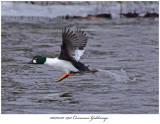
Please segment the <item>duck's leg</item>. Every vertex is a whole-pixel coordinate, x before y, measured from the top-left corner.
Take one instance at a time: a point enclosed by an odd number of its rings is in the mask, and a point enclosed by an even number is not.
[[[99,72],[99,71],[95,69],[95,70],[90,71],[97,77],[98,76],[94,73],[98,72]]]
[[[95,73],[100,71],[97,70],[92,70],[92,73],[96,74]]]
[[[73,73],[69,74],[66,74],[62,76],[62,77],[57,80],[57,82],[59,82],[64,79],[68,77],[69,76],[71,76],[75,74]]]

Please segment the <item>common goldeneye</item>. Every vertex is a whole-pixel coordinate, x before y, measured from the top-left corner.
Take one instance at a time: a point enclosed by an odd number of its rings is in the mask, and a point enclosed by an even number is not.
[[[87,43],[87,37],[85,33],[79,29],[78,29],[74,32],[69,29],[64,28],[66,29],[62,30],[62,40],[61,51],[59,57],[55,58],[50,58],[39,56],[38,55],[33,57],[33,59],[27,64],[46,64],[52,67],[57,70],[61,71],[65,73],[65,75],[61,77],[61,78],[57,80],[59,82],[65,78],[66,78],[75,74],[76,73],[95,73],[99,71],[95,69],[94,70],[90,70],[89,68],[79,61],[84,52],[84,49]]]

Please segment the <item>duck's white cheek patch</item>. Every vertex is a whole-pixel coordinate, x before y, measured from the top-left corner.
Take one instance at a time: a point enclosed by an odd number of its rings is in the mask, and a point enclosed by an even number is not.
[[[34,58],[33,63],[36,63],[36,60]]]

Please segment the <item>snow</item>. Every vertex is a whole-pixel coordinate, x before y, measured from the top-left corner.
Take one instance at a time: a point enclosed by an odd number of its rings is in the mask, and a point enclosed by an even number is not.
[[[39,5],[35,5],[23,3],[4,2],[2,4],[2,16],[38,16],[53,17],[69,15],[76,15],[85,16],[93,10],[93,6],[91,7],[86,6],[72,5],[51,5],[45,6]]]
[[[72,3],[74,4],[57,4],[47,5],[33,4],[22,2],[8,2],[5,1],[1,2],[1,11],[2,9],[1,15],[4,16],[33,16],[50,17],[54,17],[70,15],[70,16],[74,15],[81,16],[86,16],[89,14],[107,13],[111,13],[112,17],[114,18],[119,17],[120,9],[120,4],[117,2],[111,1],[113,2],[102,2],[90,1],[89,4],[78,4],[75,2]],[[154,12],[158,13],[160,11],[158,10],[159,6],[158,1],[156,2],[146,2],[142,1],[144,2],[124,2],[122,5],[123,9],[123,13],[132,12],[136,11],[137,12],[143,15],[148,12]]]

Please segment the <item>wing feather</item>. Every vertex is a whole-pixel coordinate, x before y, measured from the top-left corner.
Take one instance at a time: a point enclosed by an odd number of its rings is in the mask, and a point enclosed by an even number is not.
[[[71,31],[69,30],[71,29],[66,29],[66,27],[63,31],[62,29],[62,39],[61,52],[59,56],[59,59],[70,60],[70,61],[73,60],[79,61],[81,56],[83,55],[84,51],[84,47],[86,46],[87,42],[87,37],[85,33],[79,29],[77,27],[77,30],[75,32]]]

